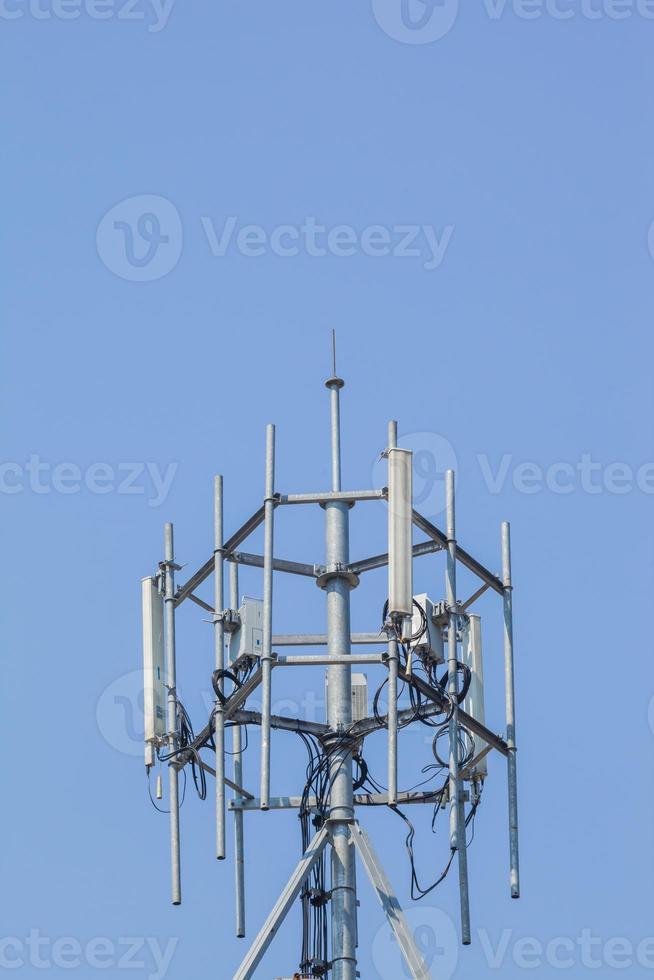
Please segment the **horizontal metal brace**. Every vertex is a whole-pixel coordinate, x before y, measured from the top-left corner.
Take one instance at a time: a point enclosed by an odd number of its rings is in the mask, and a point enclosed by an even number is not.
[[[380,500],[387,496],[387,488],[379,490],[347,491],[280,495],[277,502],[282,505],[321,504],[336,502],[354,503],[360,501]]]
[[[389,558],[388,553],[384,553],[373,557],[352,563],[348,566],[351,571],[358,575],[368,571],[387,566]],[[431,540],[426,542],[422,542],[413,546],[413,557],[416,558],[429,554],[433,554],[442,550],[442,545],[435,540]]]
[[[273,635],[272,642],[273,646],[279,647],[288,646],[326,646],[328,642],[327,634],[280,634],[278,635]],[[353,633],[351,636],[351,645],[376,645],[385,643],[389,640],[387,636],[383,631],[378,633]]]
[[[276,571],[294,574],[314,578],[316,578],[323,570],[322,566],[314,565],[279,559],[273,559],[272,568]],[[226,561],[246,566],[257,567],[264,568],[264,560],[263,556],[239,552],[232,552],[225,555]]]
[[[330,733],[330,728],[325,724],[281,716],[271,716],[271,728],[295,732],[303,732],[321,737]],[[242,725],[261,725],[261,713],[247,710],[235,711],[232,717],[235,722]]]
[[[419,709],[407,708],[398,712],[398,726],[402,728],[407,726],[414,721],[429,718],[443,713],[446,709],[442,703],[433,702],[423,704]],[[354,739],[361,738],[387,727],[387,718],[383,715],[380,721],[373,717],[362,720],[352,727],[352,735]]]
[[[500,595],[504,595],[504,586],[501,580],[487,569],[457,544],[456,549],[457,560],[485,582]],[[413,510],[413,524],[433,540],[438,542],[443,549],[447,549],[447,535],[415,510]]]
[[[381,664],[386,662],[389,655],[385,652],[380,654],[359,654],[332,656],[309,655],[305,656],[290,656],[276,657],[275,666],[319,666],[348,665]]]
[[[433,803],[441,797],[443,791],[441,789],[431,792],[401,792],[397,794],[397,804],[410,805],[428,803]],[[371,794],[354,794],[353,801],[356,806],[388,806],[388,797],[387,793]],[[303,799],[299,796],[281,796],[270,798],[269,809],[299,809],[302,805]],[[256,811],[261,809],[259,799],[239,798],[228,801],[228,807],[232,810]],[[317,809],[318,803],[316,796],[311,796],[305,801],[308,809]]]

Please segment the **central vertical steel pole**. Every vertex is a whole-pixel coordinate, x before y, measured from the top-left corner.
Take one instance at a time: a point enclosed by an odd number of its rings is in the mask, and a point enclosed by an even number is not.
[[[449,766],[450,776],[449,788],[450,800],[450,829],[452,845],[457,851],[459,875],[462,941],[465,946],[471,944],[471,935],[466,832],[462,782],[460,774],[459,744],[460,734],[458,701],[459,689],[457,645],[457,633],[458,621],[456,591],[456,538],[455,515],[455,472],[449,469],[446,473],[447,574],[448,634],[448,689],[452,702],[449,736],[450,746]]]
[[[332,980],[356,980],[356,888],[354,847],[350,835],[350,825],[354,818],[351,746],[344,743],[333,752],[331,763],[330,827],[332,838],[332,891],[331,906],[332,928]],[[350,599],[351,582],[348,576],[341,574],[342,569],[349,561],[349,504],[340,500],[326,503],[326,555],[328,578],[326,583],[328,655],[341,657],[351,655]],[[337,736],[347,733],[352,725],[351,666],[340,662],[327,668],[327,718],[337,746]],[[332,491],[341,491],[340,412],[340,390],[345,383],[334,375],[326,384],[331,396]]]

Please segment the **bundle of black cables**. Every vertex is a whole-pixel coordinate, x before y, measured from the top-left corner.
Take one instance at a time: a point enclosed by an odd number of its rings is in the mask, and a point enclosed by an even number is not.
[[[367,775],[367,767],[364,760],[355,753],[357,745],[350,730],[320,739],[303,731],[297,733],[305,745],[308,755],[305,786],[302,795],[299,816],[301,826],[302,848],[304,854],[310,844],[311,826],[317,831],[326,820],[330,791],[346,757],[352,754],[359,770],[354,785],[355,789],[362,785]],[[323,852],[301,894],[303,919],[303,936],[300,966],[303,974],[314,977],[324,977],[329,970],[328,953],[328,925],[325,856]]]
[[[200,763],[199,751],[194,746],[195,736],[193,726],[189,714],[180,700],[176,697],[177,729],[177,749],[165,754],[158,752],[158,759],[162,762],[170,761],[184,753],[190,754],[190,760],[194,784],[200,800],[205,800],[207,795],[206,774]]]

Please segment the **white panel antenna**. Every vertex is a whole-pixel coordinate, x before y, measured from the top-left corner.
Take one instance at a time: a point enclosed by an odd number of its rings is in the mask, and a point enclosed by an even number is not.
[[[471,681],[467,696],[464,703],[464,710],[477,721],[485,726],[484,682],[481,624],[481,618],[477,615],[470,615],[468,623],[463,631],[462,654],[462,661],[471,670]],[[467,770],[468,778],[486,778],[488,773],[487,754],[491,747],[476,734],[474,740],[474,756],[478,761]],[[480,753],[486,753],[480,758]]]
[[[163,613],[163,597],[159,591],[157,578],[145,577],[142,581],[143,662],[144,666],[144,721],[145,763],[149,768],[155,764],[156,744],[166,733],[166,700]]]
[[[392,447],[388,452],[389,575],[389,615],[393,618],[406,620],[411,618],[413,613],[413,527],[412,472],[413,452]]]

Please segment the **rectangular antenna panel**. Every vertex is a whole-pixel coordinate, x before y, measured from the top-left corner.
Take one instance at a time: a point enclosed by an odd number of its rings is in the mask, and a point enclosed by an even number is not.
[[[230,659],[233,663],[240,658],[246,656],[259,658],[262,652],[263,642],[263,600],[245,596],[239,609],[239,624],[236,630],[230,635]]]
[[[413,578],[412,574],[413,558],[413,532],[412,513],[413,509],[412,474],[412,451],[393,448],[388,450],[388,489],[389,613],[391,617],[410,619],[413,613]]]
[[[166,701],[163,614],[163,597],[159,591],[156,577],[142,578],[143,665],[144,663],[144,720],[145,764],[151,767],[155,762],[155,744],[158,739],[166,734]]]
[[[464,710],[480,723],[485,725],[484,683],[481,626],[481,618],[477,615],[470,615],[468,626],[463,630],[462,645],[462,660],[471,670],[471,681],[468,693],[464,703]],[[485,756],[471,770],[470,775],[485,778],[488,772],[487,757]],[[475,735],[474,737],[475,745],[474,756],[476,757],[487,748],[487,743]]]

